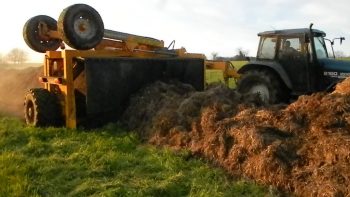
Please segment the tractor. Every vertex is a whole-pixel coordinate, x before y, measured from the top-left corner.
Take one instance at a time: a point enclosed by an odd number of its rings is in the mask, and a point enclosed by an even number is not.
[[[25,96],[24,107],[24,115],[27,124],[31,126],[65,126],[69,128],[75,128],[80,125],[86,127],[96,127],[108,122],[117,121],[128,105],[130,97],[146,85],[158,80],[166,82],[175,80],[192,85],[196,90],[201,91],[205,86],[205,68],[220,69],[225,71],[225,81],[232,77],[238,77],[237,73],[228,62],[218,61],[206,61],[204,54],[187,53],[185,48],[174,49],[175,41],[171,42],[168,47],[164,47],[164,41],[158,39],[105,29],[103,21],[99,13],[89,5],[83,4],[74,4],[63,10],[60,15],[58,21],[46,15],[34,16],[27,21],[23,29],[23,36],[26,43],[33,50],[45,54],[43,69],[43,75],[39,80],[44,84],[44,88],[31,88]],[[66,45],[71,47],[67,50]]]
[[[340,80],[350,76],[350,62],[335,59],[330,53],[326,46],[326,42],[330,41],[332,52],[334,41],[339,38],[341,44],[345,38],[341,37],[330,40],[325,38],[325,32],[312,28],[312,24],[307,28],[267,31],[259,33],[260,39],[256,58],[250,61],[237,71],[241,75],[237,85],[237,90],[243,94],[258,93],[260,97],[264,102],[272,104],[277,103],[287,103],[301,95],[309,94],[321,91],[331,91]]]

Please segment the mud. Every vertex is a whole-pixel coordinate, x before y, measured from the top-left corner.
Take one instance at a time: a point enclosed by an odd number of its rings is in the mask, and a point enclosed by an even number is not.
[[[197,155],[225,168],[232,176],[245,177],[266,185],[272,185],[287,194],[299,196],[350,196],[350,101],[349,80],[345,80],[342,84],[338,85],[335,91],[329,94],[321,93],[301,97],[289,105],[263,106],[255,96],[244,97],[224,86],[214,86],[203,92],[196,92],[190,87],[178,83],[166,84],[158,82],[144,89],[132,98],[130,105],[123,117],[123,121],[129,128],[137,131],[150,143],[160,146],[166,146],[175,149],[189,149],[193,155]]]
[[[29,67],[31,68],[19,69],[14,69],[0,68],[0,114],[19,117],[19,118],[23,118],[23,108],[24,96],[26,92],[29,88],[42,87],[37,78],[41,75],[42,67]]]

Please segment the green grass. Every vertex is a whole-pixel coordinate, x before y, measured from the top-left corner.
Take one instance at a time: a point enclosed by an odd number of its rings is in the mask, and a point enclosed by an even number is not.
[[[267,189],[254,183],[241,180],[237,181],[232,180],[225,174],[223,170],[211,167],[206,163],[197,158],[193,158],[187,151],[175,152],[166,149],[162,149],[141,143],[137,136],[131,132],[126,132],[115,125],[109,125],[101,129],[88,131],[72,130],[61,128],[32,128],[23,126],[22,122],[16,119],[0,117],[0,196],[115,196],[266,196],[270,195]]]
[[[350,61],[350,57],[344,57],[340,58],[336,58],[340,60]]]
[[[211,69],[213,70],[206,70],[206,82],[210,84],[211,83],[215,83],[217,82],[224,83],[223,72],[221,70],[217,70]],[[248,62],[246,61],[231,61],[235,68],[236,69],[238,70],[240,68],[245,64]],[[234,79],[229,79],[229,87],[234,89],[236,87],[236,83]]]

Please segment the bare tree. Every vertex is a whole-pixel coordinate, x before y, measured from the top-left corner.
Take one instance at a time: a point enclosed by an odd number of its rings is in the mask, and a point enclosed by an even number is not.
[[[218,52],[213,52],[211,53],[212,59],[212,60],[216,60],[218,57]]]
[[[236,51],[237,51],[237,55],[234,56],[234,59],[239,60],[245,60],[248,55],[249,51],[247,50],[245,50],[241,48],[237,48]]]
[[[20,64],[26,62],[28,60],[28,56],[27,52],[24,51],[24,50],[17,48],[12,49],[7,55],[7,58],[9,61],[14,63],[15,64]]]

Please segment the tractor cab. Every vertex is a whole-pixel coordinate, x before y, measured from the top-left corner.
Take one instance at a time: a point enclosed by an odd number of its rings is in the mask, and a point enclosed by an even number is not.
[[[289,77],[290,84],[296,94],[300,93],[317,91],[319,89],[318,85],[321,72],[318,65],[318,59],[328,58],[328,54],[324,39],[325,33],[318,30],[313,30],[313,34],[310,36],[310,29],[304,28],[302,29],[292,29],[262,32],[258,34],[260,37],[260,42],[258,50],[257,59],[258,61],[275,63],[275,68],[278,67],[285,72],[285,77]]]
[[[332,41],[325,38],[326,33],[316,29],[309,28],[291,29],[267,31],[259,33],[260,40],[256,59],[243,66],[238,72],[242,75],[238,85],[238,90],[243,93],[258,93],[266,100],[270,103],[276,103],[289,100],[290,98],[304,94],[308,94],[319,91],[329,90],[340,80],[350,75],[350,62],[337,60],[334,57],[333,47],[334,39]],[[332,47],[327,49],[327,41],[330,41]],[[335,39],[345,40],[342,37]],[[333,53],[332,57],[328,57],[332,54]]]

